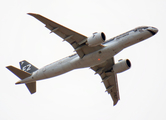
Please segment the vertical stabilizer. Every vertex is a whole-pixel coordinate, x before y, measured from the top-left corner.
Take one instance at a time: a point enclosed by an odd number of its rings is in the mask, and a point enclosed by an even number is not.
[[[19,62],[21,70],[26,71],[24,72],[32,73],[37,70],[39,69],[37,68],[25,60],[24,60],[20,62]]]

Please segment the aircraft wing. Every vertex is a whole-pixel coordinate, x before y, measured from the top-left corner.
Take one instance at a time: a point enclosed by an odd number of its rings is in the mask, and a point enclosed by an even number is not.
[[[112,58],[103,63],[96,66],[90,68],[93,69],[96,73],[96,74],[98,73],[102,79],[103,84],[104,83],[106,89],[106,93],[107,91],[111,96],[113,100],[115,106],[117,103],[119,99],[120,101],[119,92],[118,86],[117,75],[112,71],[111,70],[111,69],[114,64],[114,58]]]
[[[63,39],[65,41],[66,41],[73,46],[73,47],[79,56],[81,58],[85,57],[83,56],[85,55],[98,50],[102,48],[104,46],[99,45],[94,47],[90,47],[86,44],[87,38],[87,37],[66,27],[59,24],[51,20],[50,20],[47,18],[38,14],[31,13],[27,13],[30,15],[34,17],[46,25],[45,27],[49,29],[50,31],[51,29],[51,33],[53,32]]]

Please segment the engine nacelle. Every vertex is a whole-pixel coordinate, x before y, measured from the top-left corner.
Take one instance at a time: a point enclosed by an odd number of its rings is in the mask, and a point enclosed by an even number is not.
[[[131,63],[128,59],[124,59],[122,60],[118,60],[120,61],[113,66],[113,70],[115,73],[119,73],[127,70],[131,67]]]
[[[88,38],[87,37],[87,42],[88,46],[93,47],[99,45],[105,41],[106,39],[106,37],[104,33],[102,32],[98,32],[100,33],[96,32],[92,34],[94,35],[92,36]]]

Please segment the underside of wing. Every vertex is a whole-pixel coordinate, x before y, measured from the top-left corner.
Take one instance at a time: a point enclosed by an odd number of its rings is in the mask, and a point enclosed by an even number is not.
[[[81,59],[82,58],[85,56],[85,55],[100,49],[104,46],[99,45],[94,47],[90,47],[86,44],[87,38],[87,37],[66,27],[59,24],[41,15],[32,13],[27,13],[30,15],[34,17],[40,21],[45,24],[45,25],[51,32],[52,34],[52,32],[56,34],[60,37],[65,41],[66,41],[70,44],[72,45],[72,46],[75,50]]]
[[[106,89],[106,93],[107,91],[111,96],[113,100],[115,106],[117,104],[118,100],[120,100],[118,85],[117,76],[112,70],[111,72],[112,67],[114,64],[114,59],[112,58],[103,63],[99,65],[98,65],[90,68],[92,69],[98,74],[99,74],[102,79],[103,84],[104,83]]]

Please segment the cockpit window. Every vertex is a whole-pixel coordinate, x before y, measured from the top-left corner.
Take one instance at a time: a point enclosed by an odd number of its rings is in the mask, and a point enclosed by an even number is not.
[[[149,27],[144,27],[144,29],[147,29]]]

